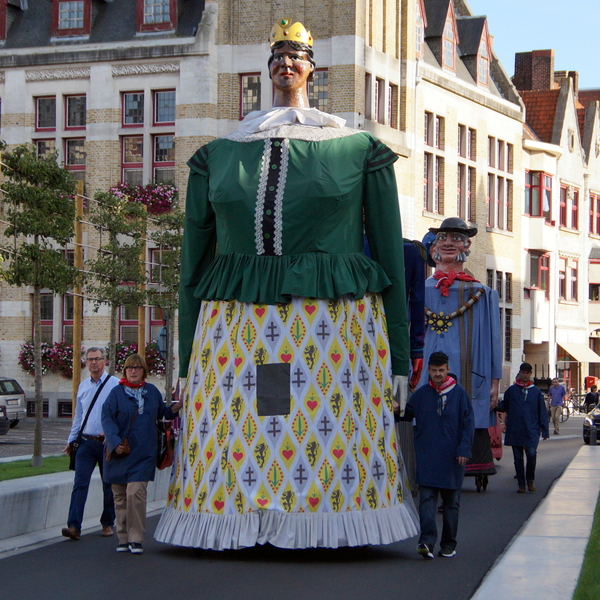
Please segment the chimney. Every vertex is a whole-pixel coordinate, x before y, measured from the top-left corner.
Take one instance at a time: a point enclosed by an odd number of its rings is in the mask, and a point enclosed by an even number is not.
[[[515,74],[513,78],[513,82],[517,90],[525,91],[536,90],[547,90],[554,89],[554,50],[537,50],[537,51],[518,53],[515,56]]]

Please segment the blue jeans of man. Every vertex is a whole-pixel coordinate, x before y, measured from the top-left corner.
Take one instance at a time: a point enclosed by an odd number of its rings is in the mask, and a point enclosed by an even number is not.
[[[524,487],[526,482],[533,482],[535,478],[535,474],[537,455],[537,449],[534,447],[512,446],[514,459],[514,464],[519,487]],[[526,468],[524,462],[524,453],[527,458]]]
[[[98,463],[101,476],[103,471],[103,460],[104,446],[103,442],[83,438],[77,452],[75,462],[75,475],[68,516],[68,527],[74,527],[80,531],[91,478],[94,468]],[[115,519],[115,512],[113,496],[111,485],[102,481],[103,493],[103,510],[100,520],[102,526],[113,526]]]
[[[437,540],[437,530],[436,521],[438,493],[441,497],[443,510],[443,525],[440,546],[444,551],[453,551],[457,544],[457,535],[460,500],[460,490],[419,486],[419,512],[421,532],[419,543],[424,543],[433,549]]]

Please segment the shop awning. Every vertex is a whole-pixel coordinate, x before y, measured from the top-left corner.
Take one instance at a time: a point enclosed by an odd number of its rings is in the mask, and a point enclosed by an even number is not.
[[[584,344],[574,343],[559,343],[558,345],[574,358],[576,362],[585,363],[600,363],[600,355],[599,355]]]

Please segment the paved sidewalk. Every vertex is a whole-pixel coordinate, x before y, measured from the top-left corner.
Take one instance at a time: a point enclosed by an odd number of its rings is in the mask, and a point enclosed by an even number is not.
[[[472,600],[529,600],[534,597],[546,600],[571,600],[580,572],[592,525],[600,488],[600,446],[583,446],[564,473],[554,484],[549,493],[487,574]]]

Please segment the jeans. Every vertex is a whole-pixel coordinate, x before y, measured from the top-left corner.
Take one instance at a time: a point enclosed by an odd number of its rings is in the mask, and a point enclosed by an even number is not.
[[[460,500],[460,490],[419,486],[419,511],[421,532],[419,543],[424,543],[433,548],[437,540],[437,531],[436,522],[438,491],[441,497],[443,509],[443,525],[440,546],[443,550],[453,551],[457,544],[457,535]]]
[[[526,482],[533,482],[535,478],[535,474],[537,453],[537,449],[533,447],[512,446],[513,452],[515,469],[519,487],[524,487]],[[527,458],[526,470],[525,470],[523,453],[524,451]]]
[[[80,531],[91,478],[94,468],[98,463],[101,476],[103,471],[103,462],[104,444],[100,441],[89,440],[82,437],[81,443],[76,453],[75,466],[75,475],[68,516],[68,526],[73,527]],[[113,495],[111,485],[102,481],[104,505],[100,521],[103,526],[113,526],[115,518]]]

